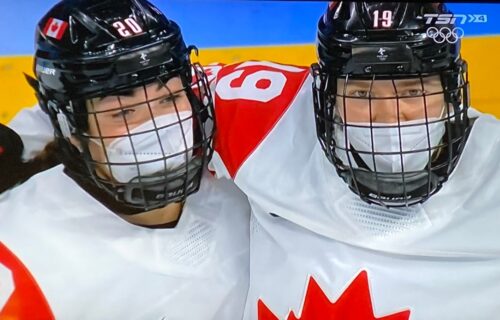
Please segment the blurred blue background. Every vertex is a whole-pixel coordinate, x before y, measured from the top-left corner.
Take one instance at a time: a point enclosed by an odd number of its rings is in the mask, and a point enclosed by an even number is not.
[[[186,42],[194,44],[202,48],[310,43],[314,42],[316,22],[327,6],[327,1],[297,1],[189,0],[152,0],[152,2],[169,17],[175,20],[181,25]],[[52,0],[0,0],[1,5],[0,18],[2,26],[0,30],[0,55],[24,55],[33,53],[33,38],[35,25],[42,15],[58,1]],[[487,14],[487,23],[468,23],[464,24],[465,36],[500,34],[500,4],[454,3],[447,5],[454,13],[467,14]]]

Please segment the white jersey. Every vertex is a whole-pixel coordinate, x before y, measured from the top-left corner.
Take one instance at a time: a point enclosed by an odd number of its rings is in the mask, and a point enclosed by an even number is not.
[[[325,157],[316,136],[310,75],[307,69],[266,63],[251,62],[224,67],[218,74],[215,100],[218,131],[215,156],[211,164],[220,176],[231,177],[248,197],[252,206],[250,286],[244,318],[253,320],[368,319],[409,319],[413,320],[446,319],[498,319],[500,312],[500,174],[500,122],[491,116],[482,115],[476,121],[458,165],[440,191],[423,204],[404,209],[387,210],[361,201],[345,184]]]
[[[20,137],[24,145],[24,148],[22,157],[24,161],[32,159],[40,152],[44,149],[46,145],[54,139],[54,131],[48,115],[37,105],[30,108],[25,108],[19,111],[14,118],[7,125],[16,132]]]
[[[127,319],[166,320],[241,319],[248,287],[249,209],[246,199],[230,180],[217,180],[208,173],[203,177],[199,191],[188,198],[177,226],[171,229],[152,229],[136,226],[124,221],[93,198],[62,172],[62,165],[39,174],[18,187],[0,195],[0,319]]]

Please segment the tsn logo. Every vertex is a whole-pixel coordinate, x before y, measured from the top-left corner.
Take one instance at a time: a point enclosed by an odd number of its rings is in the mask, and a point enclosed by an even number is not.
[[[440,25],[455,24],[458,18],[460,24],[465,24],[466,22],[473,23],[487,23],[487,15],[483,14],[441,14],[427,13],[423,17],[419,16],[417,18],[421,19],[426,18],[425,24],[432,24],[434,20],[436,25]],[[393,12],[389,10],[385,10],[381,12],[378,10],[373,11],[373,28],[388,28],[392,26],[393,20]]]
[[[487,15],[483,14],[437,14],[429,13],[425,14],[423,18],[426,18],[426,24],[432,24],[434,20],[436,24],[455,24],[458,18],[459,24],[465,24],[466,22],[473,23],[487,23]],[[421,16],[417,18],[422,18]]]

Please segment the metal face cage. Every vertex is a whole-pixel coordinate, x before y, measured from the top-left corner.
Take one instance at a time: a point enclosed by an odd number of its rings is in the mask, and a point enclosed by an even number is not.
[[[82,175],[88,175],[94,184],[107,193],[115,200],[132,209],[134,213],[147,211],[165,206],[170,203],[184,201],[188,195],[198,190],[202,173],[213,152],[212,143],[215,128],[212,98],[205,73],[199,64],[192,64],[190,77],[183,72],[162,74],[153,80],[134,87],[87,97],[79,97],[70,101],[67,108],[68,116],[63,112],[57,113],[57,126],[68,143],[72,144],[73,159],[80,163],[80,167],[69,164],[66,166]]]
[[[467,113],[469,105],[469,85],[465,61],[454,69],[431,73],[403,74],[374,74],[363,76],[324,71],[318,64],[312,65],[314,106],[318,138],[326,156],[352,191],[359,195],[364,201],[388,207],[401,207],[423,202],[438,191],[454,169],[465,143],[469,128]]]

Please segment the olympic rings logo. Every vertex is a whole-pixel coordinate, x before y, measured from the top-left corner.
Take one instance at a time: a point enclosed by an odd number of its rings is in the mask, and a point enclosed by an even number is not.
[[[464,37],[464,31],[462,28],[458,27],[451,29],[447,27],[443,27],[439,29],[435,27],[431,27],[427,29],[426,33],[429,38],[433,39],[437,43],[442,43],[446,41],[451,44],[455,43],[460,39]]]

